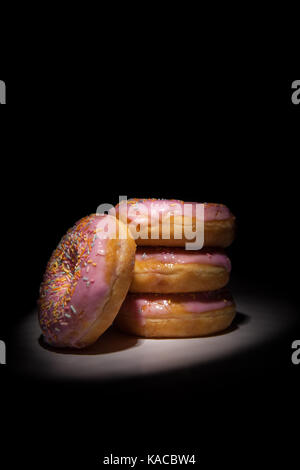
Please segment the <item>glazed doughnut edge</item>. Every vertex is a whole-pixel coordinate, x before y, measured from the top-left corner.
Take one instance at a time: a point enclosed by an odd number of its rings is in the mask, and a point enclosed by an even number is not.
[[[183,315],[165,318],[145,318],[143,323],[130,314],[121,313],[116,317],[115,324],[121,331],[142,337],[151,338],[178,338],[199,337],[208,336],[225,330],[231,325],[236,313],[235,304],[218,310],[209,311],[200,314],[196,313],[184,313]]]
[[[184,264],[177,263],[171,266],[173,267],[168,269],[168,265],[164,266],[161,271],[158,269],[153,272],[140,269],[136,266],[134,271],[133,280],[130,287],[129,292],[136,293],[174,293],[197,292],[212,291],[217,290],[225,286],[229,280],[229,272],[224,268],[220,266],[202,265],[194,263]]]
[[[118,261],[116,268],[116,276],[112,284],[111,289],[104,305],[99,308],[96,321],[92,324],[84,335],[78,342],[76,347],[82,348],[92,344],[111,326],[126,296],[132,280],[132,275],[134,262],[134,258],[136,246],[134,240],[129,235],[128,240],[109,240],[110,249],[116,249],[112,247],[115,243],[119,244],[116,250],[116,257]]]

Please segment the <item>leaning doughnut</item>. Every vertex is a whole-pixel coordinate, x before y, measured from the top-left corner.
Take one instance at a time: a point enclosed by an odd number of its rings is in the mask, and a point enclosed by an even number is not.
[[[56,347],[65,347],[82,348],[96,341],[99,337],[112,323],[126,295],[132,279],[136,245],[124,224],[110,215],[98,215],[94,214],[79,220],[67,233],[62,239],[49,260],[40,290],[39,307],[39,321],[46,343]],[[117,228],[113,238],[110,231],[113,226]],[[122,232],[128,236],[122,239],[117,235]]]
[[[201,229],[197,215],[196,208],[199,203],[191,202],[187,203],[177,200],[137,199],[128,199],[120,202],[115,208],[115,215],[121,220],[129,224],[134,233],[133,235],[136,241],[137,245],[146,246],[184,246],[189,242],[193,242],[193,240],[185,236],[188,232],[192,235]],[[235,228],[235,218],[227,207],[221,204],[208,203],[204,203],[204,246],[217,247],[228,247],[232,242],[234,238]],[[186,207],[186,213],[183,212]]]
[[[229,293],[222,289],[218,291],[192,294],[191,293],[179,294],[128,294],[115,321],[115,323],[121,330],[135,335],[149,338],[154,337],[192,337],[208,335],[219,332],[229,327],[235,315],[235,307],[233,299]]]
[[[141,293],[172,293],[199,292],[215,290],[222,288],[228,283],[231,266],[230,260],[222,250],[203,249],[198,251],[186,250],[182,248],[138,247],[136,252],[134,272],[132,283],[130,287],[130,292]]]

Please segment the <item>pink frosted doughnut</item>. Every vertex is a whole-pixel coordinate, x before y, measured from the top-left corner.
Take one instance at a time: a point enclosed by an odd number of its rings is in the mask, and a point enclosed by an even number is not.
[[[231,264],[229,259],[222,249],[205,248],[197,251],[187,250],[183,248],[159,247],[138,247],[136,252],[134,272],[132,283],[130,287],[130,292],[171,293],[198,292],[216,290],[225,286],[228,282],[231,269]]]
[[[235,305],[231,295],[228,291],[223,289],[211,292],[175,294],[128,294],[114,323],[123,331],[140,336],[147,337],[183,337],[202,336],[212,334],[226,329],[231,323],[235,315]]]
[[[194,232],[198,228],[196,223],[198,219],[196,211],[197,202],[185,202],[173,199],[169,200],[161,199],[139,199],[135,198],[119,202],[115,209],[117,217],[124,222],[131,225],[137,245],[146,246],[185,246],[186,243],[192,241],[184,236],[183,226],[189,227]],[[224,204],[204,203],[204,246],[226,247],[230,245],[234,239],[235,225],[235,218],[228,208]],[[167,238],[163,237],[163,233],[168,227],[170,228],[170,236]],[[184,205],[188,205],[189,209],[188,213],[184,215]]]
[[[46,342],[55,347],[65,347],[82,348],[96,341],[99,337],[112,323],[127,293],[132,277],[136,245],[124,224],[110,215],[98,215],[94,214],[86,217],[78,221],[67,233],[62,239],[49,260],[40,289],[39,308],[39,322]],[[108,235],[104,239],[103,233],[111,222],[116,224],[117,232],[124,230],[128,237],[123,239],[113,238]]]

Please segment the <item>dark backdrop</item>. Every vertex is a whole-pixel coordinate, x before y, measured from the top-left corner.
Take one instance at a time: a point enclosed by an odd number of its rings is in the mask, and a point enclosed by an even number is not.
[[[65,77],[16,80],[7,80],[9,106],[2,127],[6,142],[5,161],[9,165],[2,174],[4,222],[6,228],[6,210],[13,220],[3,249],[11,260],[10,242],[17,248],[12,292],[8,296],[9,313],[2,320],[8,346],[8,360],[16,345],[9,341],[7,326],[13,327],[34,308],[42,275],[49,257],[63,234],[79,218],[93,212],[103,202],[118,203],[118,196],[170,198],[224,203],[230,207],[238,222],[238,236],[229,251],[233,264],[233,278],[239,284],[252,286],[268,295],[282,293],[290,302],[297,287],[294,269],[298,262],[297,249],[298,232],[297,228],[299,109],[291,103],[291,80],[258,76],[224,75],[217,78],[156,73],[148,71],[131,75],[105,74],[105,78]],[[87,384],[80,386],[47,384],[17,380],[9,371],[9,360],[6,372],[10,383],[7,400],[18,410],[18,440],[33,459],[37,447],[46,452],[45,440],[55,437],[62,444],[57,452],[68,462],[81,461],[93,466],[97,454],[115,452],[121,455],[136,455],[143,450],[157,452],[168,449],[174,453],[198,449],[202,465],[214,462],[229,464],[264,458],[266,463],[281,459],[286,464],[292,461],[296,435],[290,432],[288,450],[282,447],[282,429],[289,429],[297,418],[295,409],[296,371],[281,357],[291,338],[282,338],[270,370],[257,370],[256,365],[266,352],[262,350],[242,364],[240,375],[228,379],[227,372],[211,374],[208,390],[203,391],[195,371],[187,377],[178,374],[125,384],[102,386]],[[34,443],[26,437],[29,422],[35,426]],[[57,463],[57,455],[47,451],[47,458]],[[15,436],[16,425],[9,427],[9,436]]]
[[[238,221],[238,237],[230,251],[235,275],[279,289],[289,288],[294,280],[286,273],[295,262],[298,233],[292,222],[296,219],[298,190],[297,153],[299,109],[291,103],[291,80],[228,77],[218,80],[195,81],[179,93],[177,81],[152,82],[150,77],[135,82],[125,81],[121,87],[116,78],[110,83],[99,84],[87,81],[79,84],[83,91],[83,106],[77,107],[73,97],[77,83],[66,89],[61,83],[54,87],[44,85],[49,101],[57,94],[63,104],[60,110],[46,118],[44,109],[38,106],[33,114],[21,109],[12,119],[19,132],[10,142],[13,163],[9,178],[9,193],[14,199],[14,205],[30,255],[24,287],[23,300],[28,308],[33,307],[41,277],[49,256],[63,234],[79,218],[95,211],[102,202],[117,203],[119,195],[134,197],[176,198],[193,201],[222,202],[230,207]],[[29,90],[38,102],[38,92],[42,92],[40,83],[29,83]]]

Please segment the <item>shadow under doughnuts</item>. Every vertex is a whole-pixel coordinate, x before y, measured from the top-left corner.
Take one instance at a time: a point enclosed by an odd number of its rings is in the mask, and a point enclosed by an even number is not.
[[[242,325],[248,324],[250,321],[250,316],[242,313],[241,312],[237,312],[233,320],[231,325],[226,329],[222,331],[216,333],[212,333],[211,335],[202,336],[205,337],[220,336],[225,335],[231,332],[236,330]]]
[[[82,349],[72,348],[59,348],[53,347],[46,343],[42,335],[38,339],[39,344],[46,350],[60,354],[83,355],[96,355],[107,354],[124,350],[131,348],[136,346],[140,338],[133,336],[131,336],[121,332],[112,326],[97,340],[97,342],[87,347]]]
[[[251,321],[251,317],[250,316],[240,312],[237,312],[235,318],[233,320],[233,324],[240,325],[247,324]]]

